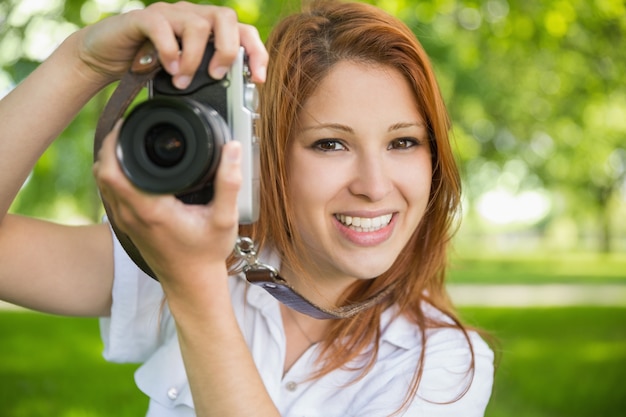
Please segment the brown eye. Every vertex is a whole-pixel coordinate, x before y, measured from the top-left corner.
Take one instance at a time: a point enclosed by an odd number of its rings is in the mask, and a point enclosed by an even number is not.
[[[413,138],[398,138],[391,142],[390,146],[389,144],[389,149],[406,149],[411,148],[418,145],[419,141]]]
[[[320,140],[314,143],[313,147],[316,149],[327,152],[333,151],[337,151],[346,149],[344,145],[340,141],[333,139],[323,139],[325,140]]]

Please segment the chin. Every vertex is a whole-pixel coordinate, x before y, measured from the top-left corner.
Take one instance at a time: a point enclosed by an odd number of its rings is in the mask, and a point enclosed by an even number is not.
[[[390,269],[393,263],[380,265],[382,264],[371,265],[371,263],[364,263],[360,265],[358,269],[353,268],[348,273],[358,280],[369,280],[374,279],[385,273]]]

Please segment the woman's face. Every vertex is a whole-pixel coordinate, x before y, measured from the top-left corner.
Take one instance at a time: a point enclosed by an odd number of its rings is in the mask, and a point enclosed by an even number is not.
[[[345,286],[354,280],[373,278],[388,270],[417,227],[426,209],[430,192],[432,169],[427,129],[409,84],[398,71],[390,67],[343,61],[335,65],[313,94],[304,104],[299,114],[299,125],[288,150],[289,197],[293,203],[296,229],[301,236],[308,252],[309,263],[304,268],[315,273],[316,283]]]

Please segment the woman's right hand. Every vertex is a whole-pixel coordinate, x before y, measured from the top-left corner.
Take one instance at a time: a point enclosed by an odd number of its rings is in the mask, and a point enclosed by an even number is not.
[[[267,53],[256,29],[252,26],[239,23],[235,12],[229,8],[180,2],[175,4],[155,3],[143,9],[107,18],[80,31],[78,57],[89,69],[89,74],[96,82],[109,83],[118,79],[126,72],[139,48],[148,40],[153,43],[159,55],[160,62],[167,72],[172,75],[174,84],[180,88],[185,88],[190,82],[201,61],[208,39],[213,36],[216,50],[209,67],[209,73],[215,78],[222,78],[234,60],[240,45],[244,47],[248,55],[253,81],[262,83],[265,79],[265,69],[267,65]],[[183,44],[181,51],[178,40]]]

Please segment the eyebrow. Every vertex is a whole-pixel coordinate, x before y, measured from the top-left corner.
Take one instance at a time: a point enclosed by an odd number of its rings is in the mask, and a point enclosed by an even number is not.
[[[354,131],[351,127],[337,123],[322,123],[324,124],[320,124],[312,126],[303,127],[301,130],[303,133],[304,131],[317,130],[328,129],[342,131],[348,133],[354,133]]]
[[[392,125],[388,128],[388,132],[391,132],[397,130],[414,127],[423,128],[425,123],[421,122],[400,122],[393,125]]]
[[[333,130],[342,131],[348,133],[354,133],[354,130],[350,127],[342,124],[336,123],[325,123],[317,125],[304,127],[301,130],[302,132],[312,130],[330,129]],[[420,128],[424,127],[424,123],[420,122],[400,122],[392,125],[388,128],[388,132],[392,132],[398,130],[407,128],[416,127]]]

